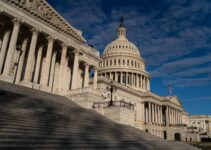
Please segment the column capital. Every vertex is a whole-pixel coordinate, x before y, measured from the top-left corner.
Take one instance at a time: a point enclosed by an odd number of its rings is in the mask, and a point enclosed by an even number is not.
[[[87,67],[91,66],[86,62],[84,62],[84,66]]]
[[[32,34],[38,35],[38,34],[40,31],[40,29],[35,27],[34,26],[31,30]]]
[[[54,42],[55,38],[52,36],[48,36],[47,38],[48,42]]]
[[[68,48],[70,46],[66,43],[63,43],[61,44],[62,48]]]
[[[19,24],[23,21],[19,18],[15,18],[11,21],[15,24],[13,25],[21,25]]]
[[[76,55],[80,55],[80,51],[77,49],[76,49],[72,52]]]

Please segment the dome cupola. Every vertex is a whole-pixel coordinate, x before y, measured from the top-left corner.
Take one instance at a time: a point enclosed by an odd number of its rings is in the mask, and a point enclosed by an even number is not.
[[[131,42],[127,39],[126,34],[126,29],[124,25],[124,21],[122,17],[117,31],[118,36],[117,39],[108,44],[105,49],[103,53],[103,58],[102,56],[103,61],[101,63],[99,73],[100,76],[104,76],[110,79],[125,85],[134,89],[142,91],[146,91],[150,90],[149,75],[147,71],[145,69],[145,64],[143,59],[140,54],[139,49]]]

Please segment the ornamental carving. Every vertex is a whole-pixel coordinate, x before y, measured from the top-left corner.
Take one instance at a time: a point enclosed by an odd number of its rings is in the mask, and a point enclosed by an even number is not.
[[[75,31],[75,29],[65,22],[61,16],[51,8],[51,6],[44,0],[5,0],[5,2],[9,3],[30,14],[31,15],[32,15],[38,19],[43,21],[58,29],[65,34],[66,34],[82,42],[85,42],[84,38]]]

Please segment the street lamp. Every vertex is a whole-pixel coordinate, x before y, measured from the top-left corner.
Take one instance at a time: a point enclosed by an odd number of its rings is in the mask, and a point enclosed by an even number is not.
[[[15,62],[14,63],[14,70],[16,68],[13,82],[14,84],[16,79],[17,74],[18,66],[20,59],[21,56],[23,52],[22,48],[20,43],[18,43],[17,42],[16,49],[18,53],[17,54],[17,58]]]
[[[106,87],[107,91],[109,91],[111,96],[110,102],[109,102],[108,106],[113,106],[113,94],[117,89],[117,87],[115,86],[113,81],[111,81],[110,84],[111,85]]]

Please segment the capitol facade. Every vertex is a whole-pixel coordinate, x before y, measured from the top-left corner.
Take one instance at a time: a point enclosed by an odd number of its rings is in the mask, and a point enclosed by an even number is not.
[[[3,81],[45,92],[49,92],[67,97],[85,108],[92,109],[118,123],[128,125],[167,140],[192,141],[200,141],[202,137],[211,137],[211,116],[190,116],[184,109],[181,102],[177,96],[159,96],[150,91],[150,75],[146,70],[144,58],[141,55],[141,50],[127,39],[126,30],[123,20],[121,20],[120,24],[117,28],[117,39],[113,41],[106,46],[101,58],[98,50],[86,44],[86,39],[82,36],[82,32],[71,25],[44,0],[0,0],[0,80]],[[112,104],[110,103],[112,98]]]

